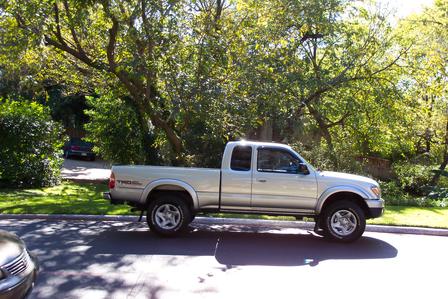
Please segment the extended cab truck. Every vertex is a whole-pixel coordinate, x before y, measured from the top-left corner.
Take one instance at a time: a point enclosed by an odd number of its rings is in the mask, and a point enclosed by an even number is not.
[[[110,191],[103,195],[114,204],[126,203],[141,211],[147,211],[147,221],[151,230],[162,235],[172,235],[186,227],[194,218],[197,213],[208,212],[222,212],[251,214],[288,215],[299,217],[313,217],[316,222],[315,231],[330,239],[349,242],[358,239],[364,232],[366,219],[382,216],[384,205],[378,183],[366,177],[334,172],[317,171],[289,146],[283,144],[242,141],[227,143],[223,156],[221,169],[145,166],[113,166],[109,183]]]

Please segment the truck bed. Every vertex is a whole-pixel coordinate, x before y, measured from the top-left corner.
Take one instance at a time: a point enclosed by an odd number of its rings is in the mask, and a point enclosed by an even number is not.
[[[210,204],[217,205],[219,200],[220,174],[220,169],[204,168],[170,167],[160,166],[113,166],[111,171],[115,174],[116,184],[115,188],[116,196],[125,200],[134,200],[140,199],[146,186],[157,180],[169,179],[182,181],[188,184],[196,191],[199,202],[199,206],[206,206]]]

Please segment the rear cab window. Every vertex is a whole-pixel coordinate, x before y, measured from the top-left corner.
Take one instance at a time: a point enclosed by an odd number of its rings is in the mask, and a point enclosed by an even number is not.
[[[230,166],[231,170],[238,171],[250,171],[251,169],[252,153],[252,147],[250,146],[235,146],[233,149],[231,159],[231,164]]]

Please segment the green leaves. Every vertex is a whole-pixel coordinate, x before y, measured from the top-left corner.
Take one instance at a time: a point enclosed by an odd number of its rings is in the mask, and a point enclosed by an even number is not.
[[[60,179],[60,168],[63,160],[59,157],[64,140],[61,136],[62,132],[62,127],[51,119],[48,109],[35,102],[0,100],[0,136],[2,136],[0,142],[0,186],[47,186],[57,184]]]
[[[122,99],[111,94],[104,94],[100,97],[87,97],[88,104],[91,108],[85,111],[90,118],[92,120],[84,126],[88,134],[88,140],[95,144],[94,151],[101,155],[105,159],[117,164],[141,164],[145,162],[145,152],[143,148],[144,144],[142,142],[143,136],[150,133],[145,131],[139,125],[135,110]],[[154,161],[156,157],[152,157]]]

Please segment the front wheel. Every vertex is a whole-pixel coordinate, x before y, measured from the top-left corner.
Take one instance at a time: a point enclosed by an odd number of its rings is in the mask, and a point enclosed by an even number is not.
[[[351,242],[357,240],[363,233],[365,229],[366,223],[364,212],[362,210],[358,205],[350,201],[339,201],[332,204],[325,209],[323,213],[322,225],[326,237],[332,240],[343,242]]]
[[[147,220],[150,230],[160,235],[167,236],[173,235],[187,227],[191,217],[191,213],[187,205],[182,198],[172,195],[161,195],[150,203],[148,207]]]

